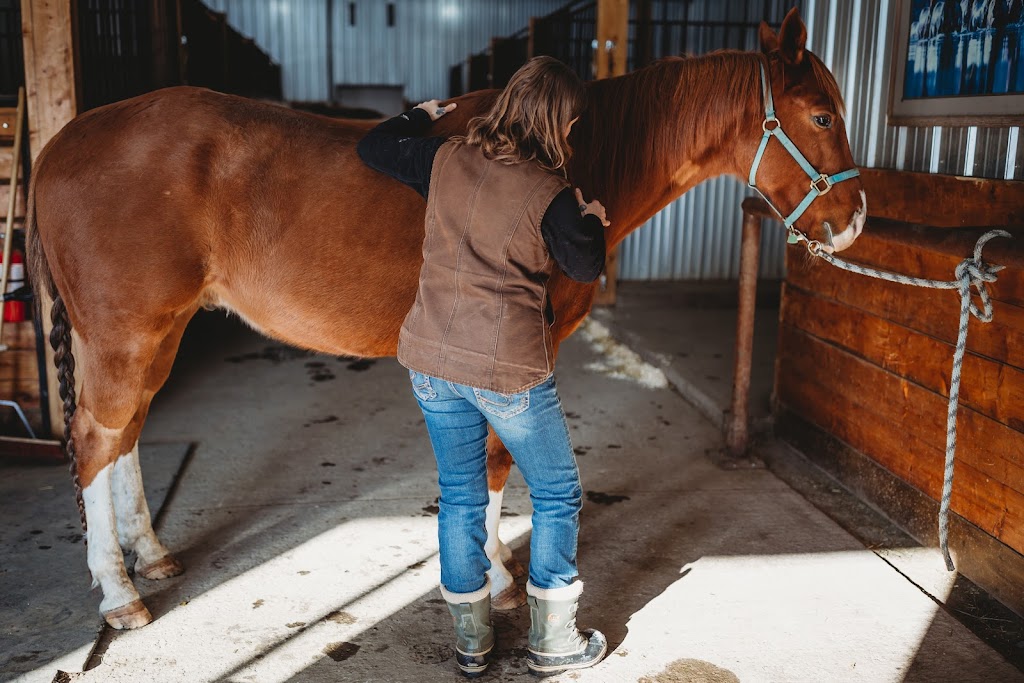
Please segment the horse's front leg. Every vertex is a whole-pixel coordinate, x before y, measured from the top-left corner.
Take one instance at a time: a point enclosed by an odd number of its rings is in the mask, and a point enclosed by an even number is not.
[[[498,534],[504,486],[508,478],[512,463],[512,458],[508,451],[494,432],[490,430],[487,443],[487,461],[489,500],[486,516],[486,526],[487,538],[485,545],[485,552],[491,562],[491,568],[488,572],[491,584],[491,607],[500,610],[511,610],[526,603],[526,595],[523,589],[515,583],[514,579],[524,575],[525,571],[520,563],[512,555],[511,549],[501,541]]]

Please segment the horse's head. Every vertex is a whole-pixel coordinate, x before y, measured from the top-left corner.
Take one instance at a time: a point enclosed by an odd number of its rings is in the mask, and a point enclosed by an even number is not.
[[[775,207],[794,234],[803,233],[808,239],[819,242],[825,251],[840,251],[850,246],[863,229],[866,212],[866,198],[852,158],[845,127],[841,94],[832,75],[818,58],[806,50],[806,27],[794,9],[786,16],[778,35],[762,22],[760,35],[762,51],[767,58],[763,67],[768,88],[761,113],[764,122],[755,123],[758,135],[742,148],[744,160],[750,160],[748,180]]]

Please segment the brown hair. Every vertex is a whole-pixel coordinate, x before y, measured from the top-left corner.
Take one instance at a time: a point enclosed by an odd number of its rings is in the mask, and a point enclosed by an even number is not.
[[[552,57],[538,56],[530,60],[514,74],[487,114],[470,120],[465,138],[466,143],[480,146],[488,159],[508,164],[534,160],[543,168],[550,171],[564,170],[573,152],[565,135],[570,122],[581,114],[586,104],[586,88],[580,78],[566,65]]]

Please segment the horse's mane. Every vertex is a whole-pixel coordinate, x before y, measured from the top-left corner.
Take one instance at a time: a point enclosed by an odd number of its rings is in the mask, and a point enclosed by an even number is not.
[[[763,98],[758,66],[767,62],[763,53],[720,51],[697,57],[666,57],[624,76],[592,82],[588,89],[589,101],[588,114],[575,126],[571,140],[577,152],[572,167],[593,181],[591,191],[601,199],[610,199],[620,187],[635,187],[637,183],[674,173],[677,169],[667,167],[670,163],[686,157],[699,165],[702,152],[712,152],[721,148],[727,139],[737,134],[738,116],[758,120],[764,117]],[[843,109],[841,92],[830,72],[818,58],[807,52],[815,79],[836,112],[841,114]]]

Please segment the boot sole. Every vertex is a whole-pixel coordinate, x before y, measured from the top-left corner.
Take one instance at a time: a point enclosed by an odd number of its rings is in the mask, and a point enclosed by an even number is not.
[[[582,669],[592,667],[602,661],[607,652],[607,642],[603,635],[595,631],[591,638],[591,642],[595,636],[600,638],[601,645],[600,650],[587,660],[573,663],[544,665],[536,663],[528,658],[527,661],[528,670],[535,676],[541,678],[557,675],[566,671]]]

